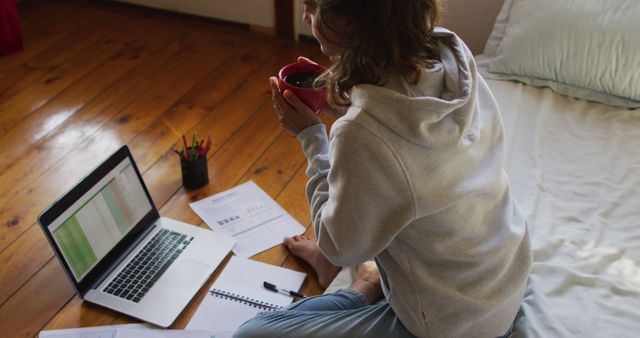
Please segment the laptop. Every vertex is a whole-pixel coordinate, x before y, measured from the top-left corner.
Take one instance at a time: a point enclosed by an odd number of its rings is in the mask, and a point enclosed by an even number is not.
[[[38,221],[62,265],[78,295],[83,299],[162,327],[169,327],[229,253],[236,240],[223,234],[160,216],[145,185],[127,145],[120,148],[69,191],[39,215]]]

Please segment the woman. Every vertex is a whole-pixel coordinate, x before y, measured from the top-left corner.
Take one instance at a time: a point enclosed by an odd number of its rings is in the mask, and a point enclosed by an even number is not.
[[[305,0],[304,20],[309,24],[323,51],[334,62],[322,79],[328,84],[327,95],[331,114],[339,116],[327,138],[324,125],[290,90],[280,94],[275,77],[270,79],[275,108],[283,127],[298,137],[308,161],[306,188],[317,242],[301,236],[284,239],[291,252],[309,262],[318,272],[321,285],[326,286],[342,266],[359,265],[358,276],[349,289],[301,301],[284,310],[260,314],[239,328],[236,337],[494,337],[508,334],[520,305],[531,263],[531,249],[525,220],[511,195],[503,165],[503,133],[499,110],[485,82],[476,71],[474,59],[464,43],[451,32],[434,28],[439,15],[438,0]],[[362,263],[374,258],[377,268]]]

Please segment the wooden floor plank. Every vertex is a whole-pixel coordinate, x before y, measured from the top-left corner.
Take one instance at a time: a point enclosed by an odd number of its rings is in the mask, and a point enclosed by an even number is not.
[[[238,51],[238,53],[227,63],[223,64],[220,68],[225,69],[234,66],[237,74],[243,74],[242,67],[246,68],[244,71],[245,75],[251,71],[251,68],[256,66],[262,62],[262,56],[255,55],[255,53],[261,54],[265,52],[264,46],[258,44],[248,50],[244,48]],[[203,90],[207,92],[203,94],[209,99],[215,98],[226,95],[229,92],[221,82],[216,85],[214,83],[213,87],[218,86],[218,87],[222,86],[225,88],[219,88],[216,95],[212,89],[212,87],[206,86]],[[199,109],[208,109],[207,105],[199,106],[195,104],[199,102],[198,97],[191,97],[187,95],[185,100]],[[19,275],[14,277],[20,277],[24,278],[28,277],[28,272],[33,269],[23,269]],[[147,149],[153,150],[153,148],[147,147],[145,143],[140,145],[134,145],[134,148]],[[13,290],[7,290],[6,284],[0,291],[5,291],[6,294],[15,291]],[[33,241],[32,234],[27,237],[29,238],[25,238],[25,242]],[[227,75],[223,72],[214,72],[213,75]],[[171,190],[176,190],[180,183],[176,181],[174,188]],[[221,81],[225,77],[212,77]],[[22,241],[17,241],[18,246],[23,246]],[[165,181],[165,178],[159,178],[158,181]],[[7,254],[8,255],[14,251],[10,250]],[[159,120],[166,121],[165,117]],[[175,111],[175,109],[170,109],[170,111]],[[4,257],[1,253],[0,257]],[[179,104],[178,106],[184,106]],[[156,124],[152,124],[153,127]],[[33,261],[29,262],[33,264]],[[19,285],[17,282],[15,285]]]
[[[22,241],[12,243],[7,249],[3,251],[0,257],[0,288],[0,306],[6,302],[16,291],[38,271],[53,257],[53,252],[40,228],[35,226],[30,228]]]
[[[76,2],[69,2],[69,1],[50,3],[48,4],[43,1],[36,1],[39,3],[32,7],[39,10],[32,16],[26,14],[25,22],[20,25],[23,32],[23,50],[19,53],[15,53],[4,57],[0,66],[0,74],[5,74],[6,72],[21,66],[33,57],[53,46],[57,41],[70,32],[80,27],[94,19],[92,16],[84,17],[88,12],[84,12],[85,6]],[[19,9],[19,15],[25,15],[22,6]],[[31,0],[26,2],[31,4]],[[73,15],[76,12],[77,16]]]
[[[74,291],[58,261],[52,258],[38,274],[28,282],[10,299],[0,307],[0,332],[6,333],[14,337],[31,337],[38,333],[41,328],[73,297]]]
[[[138,321],[83,301],[75,295],[68,280],[35,220],[40,211],[123,143],[128,143],[161,215],[207,227],[189,207],[189,203],[253,179],[312,233],[304,191],[306,162],[296,139],[282,130],[273,111],[267,77],[275,74],[280,67],[302,55],[328,63],[315,46],[284,41],[229,26],[161,12],[108,3],[74,0],[24,0],[19,6],[24,13],[26,51],[0,59],[0,149],[8,149],[13,141],[19,144],[11,150],[0,150],[0,331],[4,337],[32,337],[44,328],[51,329],[103,325]],[[171,148],[180,144],[180,135],[192,133],[213,138],[214,146],[208,157],[210,184],[190,192],[182,188],[179,161]],[[310,277],[302,290],[314,295],[322,291],[306,263],[292,257],[282,244],[252,257],[258,260],[307,272]],[[174,324],[174,328],[184,327],[206,293],[204,287]],[[208,282],[208,287],[220,273],[219,269]],[[35,303],[33,296],[43,298]]]
[[[108,153],[104,151],[100,153],[91,153],[93,143],[89,142],[84,148],[80,147],[78,152],[68,155],[72,158],[71,160],[58,162],[52,170],[58,176],[52,179],[46,175],[36,182],[35,187],[11,201],[1,210],[9,210],[14,211],[26,220],[35,219],[37,214],[45,205],[52,201],[47,202],[41,198],[49,194],[44,192],[54,191],[61,188],[56,187],[69,173],[79,167],[76,163],[86,163],[89,161],[96,163],[102,160],[103,154]],[[214,68],[216,63],[208,53],[195,53],[195,57],[187,60],[190,62],[185,62],[182,67],[177,68],[173,78],[177,80],[188,78],[198,73],[207,68],[204,65],[206,58],[206,62],[211,62],[208,67]],[[150,119],[149,114],[144,112],[134,113],[133,111],[125,112],[125,117],[127,113],[136,118],[129,123],[123,124],[116,121],[114,127],[106,129],[106,133],[112,133],[115,128],[120,126],[119,132],[124,138],[128,132],[130,138],[136,135],[148,123],[145,118]],[[186,92],[189,86],[185,86],[184,90],[180,91],[178,87],[173,86],[175,96],[169,95],[165,104],[170,104],[174,97]],[[157,94],[162,95],[169,90],[165,89],[172,84],[170,82],[157,87]],[[32,238],[24,238],[21,235],[14,245],[23,246],[25,242],[27,243],[33,240]],[[14,284],[2,286],[8,289],[2,293],[10,294],[20,285]],[[158,98],[159,95],[141,98],[141,102],[146,102],[148,103],[140,106],[150,107],[149,100]],[[197,39],[198,43],[205,41],[211,44],[203,50],[206,51],[217,47],[212,41]],[[22,278],[26,278],[32,272],[27,269],[23,269],[20,274]],[[104,146],[110,146],[114,149],[120,144],[110,142]],[[77,171],[70,177],[83,177],[83,173]],[[46,203],[36,207],[29,205],[25,205],[22,203],[32,203],[34,204]],[[222,62],[225,54],[223,53],[218,62],[218,64]],[[19,224],[10,229],[18,229],[22,226]],[[73,159],[77,155],[84,160],[77,160]],[[165,111],[160,106],[157,106],[159,111]],[[96,142],[100,142],[100,138],[93,140]],[[145,164],[139,164],[144,170]],[[158,100],[153,103],[162,102],[162,100]],[[3,251],[0,255],[0,258],[4,255]],[[73,184],[72,179],[68,183]],[[12,203],[18,203],[23,205],[17,205]],[[196,68],[190,67],[195,64]],[[226,54],[230,54],[229,49]],[[194,79],[193,83],[198,82]],[[38,196],[37,199],[32,196]],[[52,200],[56,196],[52,196]],[[28,266],[34,268],[34,266]]]
[[[59,127],[81,109],[92,102],[95,98],[119,81],[141,64],[148,61],[177,36],[172,36],[172,29],[166,29],[158,28],[153,21],[141,19],[143,20],[135,20],[135,26],[129,30],[135,31],[137,27],[146,33],[143,37],[127,45],[95,69],[91,71],[39,108],[35,110],[0,137],[0,147],[5,149],[0,160],[0,171],[4,171],[18,159],[25,156],[26,150]]]
[[[128,21],[133,19],[124,15],[108,13],[98,19],[100,26],[94,34],[102,38],[96,44],[87,47],[80,53],[76,54],[61,66],[47,71],[34,82],[0,104],[0,131],[7,132],[18,122],[43,105],[73,83],[105,61],[119,51],[145,31],[133,30],[131,35],[124,35]]]
[[[9,163],[4,171],[0,173],[0,186],[5,188],[4,194],[0,198],[0,205],[4,205],[9,200],[16,196],[18,192],[24,190],[54,164],[74,150],[78,145],[85,141],[132,102],[160,81],[170,71],[185,61],[187,54],[179,52],[186,37],[181,34],[186,28],[174,25],[162,26],[157,28],[161,35],[165,37],[168,44],[160,52],[153,55],[151,59],[144,63],[91,101],[87,103],[60,126],[25,150],[20,154],[20,158],[12,162],[12,152],[2,153]],[[164,28],[170,32],[165,33]],[[145,52],[139,57],[144,57]]]
[[[271,44],[265,44],[260,41],[252,41],[245,46],[241,46],[194,88],[186,94],[161,117],[150,124],[140,135],[129,142],[131,149],[145,149],[145,151],[135,153],[136,161],[140,163],[150,163],[159,159],[166,150],[170,149],[180,142],[182,134],[190,137],[194,132],[201,138],[206,137],[211,131],[209,123],[212,118],[210,113],[215,108],[228,96],[233,92],[262,64],[278,50]],[[237,121],[236,125],[240,125],[244,120],[240,115],[233,115],[233,119]],[[178,186],[173,186],[172,193]],[[219,138],[213,137],[214,142]]]
[[[114,311],[105,308],[82,300],[79,296],[75,296],[42,328],[46,330],[51,330],[68,328],[97,326],[110,325],[115,319],[117,315]]]
[[[292,152],[291,149],[296,149],[299,145],[299,141],[293,136],[286,131],[282,130],[275,141],[269,148],[257,161],[242,180],[252,180],[255,182],[274,199],[278,196],[300,166],[306,161],[302,151]],[[277,119],[271,106],[268,105],[266,114],[270,114],[272,119]]]
[[[232,141],[224,147],[230,149],[228,154],[235,154],[234,157],[240,153],[245,153],[249,155],[259,152],[261,147],[266,150],[270,143],[267,143],[269,139],[274,140],[283,133],[275,128],[263,128],[268,127],[269,120],[273,125],[277,125],[276,121],[271,114],[257,113],[255,119],[251,120],[247,126],[234,136]],[[184,221],[194,223],[200,222],[193,212],[185,210],[189,207],[181,200],[177,197],[165,205],[160,211],[163,215]],[[197,296],[192,302],[192,306],[186,311],[181,316],[172,327],[177,328],[184,327],[193,312],[206,293],[206,289],[202,289],[199,295],[200,299]],[[241,167],[234,167],[233,172],[252,172],[247,169],[252,165],[239,161],[235,162]],[[269,171],[273,174],[263,174],[265,183],[268,176],[278,176],[277,171]],[[118,316],[120,322],[128,322],[132,319],[125,316]],[[229,188],[236,184],[240,178],[238,173],[238,178],[234,181],[230,181],[226,184]],[[187,204],[191,199],[192,195],[185,191],[182,197],[187,197]],[[51,323],[50,328],[62,324],[59,319],[57,324]],[[172,205],[180,207],[180,210],[170,210]],[[265,132],[272,132],[272,138],[266,137]],[[246,142],[248,139],[255,141],[255,145]],[[75,308],[81,306],[81,304],[69,304]],[[270,105],[264,104],[260,108],[265,108],[270,107]],[[219,160],[226,163],[225,158],[220,158]],[[75,309],[71,312],[76,312],[80,310]],[[172,215],[172,211],[178,213]],[[248,168],[243,170],[242,167]]]
[[[0,228],[0,250],[20,235],[36,218],[38,213],[70,187],[89,170],[94,167],[108,154],[116,150],[120,145],[129,141],[170,107],[216,66],[211,57],[219,53],[219,45],[204,32],[199,32],[200,36],[197,40],[198,47],[183,46],[181,53],[185,53],[192,56],[174,69],[142,96],[137,99],[90,137],[75,147],[71,153],[61,159],[34,182],[29,189],[23,191],[0,208],[0,223],[13,226]],[[138,163],[143,170],[152,163]],[[226,56],[230,53],[229,49],[224,49]],[[217,62],[223,62],[222,57]]]
[[[210,181],[208,185],[200,189],[190,192],[182,188],[165,204],[160,209],[161,214],[189,223],[196,224],[200,223],[199,219],[187,205],[191,202],[230,188],[241,183],[239,179],[252,167],[258,156],[264,152],[280,133],[277,127],[277,121],[271,116],[258,111],[245,125],[208,160]],[[179,164],[177,164],[171,172],[176,181],[180,184]],[[172,153],[171,163],[179,163]],[[266,108],[268,103],[264,100],[261,108]]]
[[[87,6],[86,1],[56,1],[45,5],[40,1],[34,1],[41,4],[35,8],[52,8],[42,17],[30,20],[28,16],[22,23],[23,30],[24,52],[9,55],[5,61],[0,64],[0,101],[17,94],[26,87],[43,78],[48,72],[52,72],[101,37],[100,31],[110,26],[108,22],[102,25],[98,21],[104,17],[106,7]],[[110,9],[106,12],[118,12],[114,9]]]
[[[243,176],[239,178],[235,185],[248,180],[253,180],[270,195],[277,196],[285,187],[300,165],[302,155],[298,155],[281,147],[282,142],[288,143],[292,141],[292,137],[280,131],[274,141],[265,149],[260,158],[247,170]],[[202,300],[207,295],[206,291],[214,281],[216,276],[213,277],[199,293],[194,299],[190,305],[171,327],[184,328]],[[288,254],[284,251],[282,246],[276,246],[251,258],[275,265],[282,265]],[[257,117],[269,118],[275,120],[272,114],[265,114],[264,109],[271,108],[270,103],[265,103],[257,114]],[[248,134],[253,134],[253,130],[249,126],[243,131]],[[254,125],[260,125],[262,121],[257,119]],[[182,209],[179,214],[182,215],[189,214]],[[273,158],[277,158],[280,154],[279,161],[273,162]],[[171,203],[167,203],[167,207],[171,207]],[[183,208],[185,203],[179,203]],[[200,226],[207,226],[200,222]],[[195,216],[192,220],[198,219]],[[258,148],[255,152],[259,152]]]
[[[268,76],[275,73],[276,69],[283,64],[288,62],[304,49],[308,51],[313,50],[308,45],[301,48],[293,48],[288,52],[278,53],[253,72],[251,76],[237,88],[191,130],[186,134],[211,135],[215,147],[209,154],[210,185],[187,199],[198,199],[231,187],[236,183],[238,173],[242,175],[244,171],[239,172],[234,166],[236,162],[249,165],[254,162],[246,159],[261,155],[253,153],[246,158],[234,154],[240,154],[238,149],[242,149],[242,143],[247,141],[246,148],[251,149],[251,142],[264,140],[250,134],[240,141],[232,141],[240,143],[239,148],[235,148],[233,144],[227,146],[231,136],[266,100],[270,100],[270,93],[265,85]],[[160,207],[168,199],[163,196],[175,193],[180,187],[180,166],[174,153],[168,151],[144,176],[152,179],[159,178],[165,182],[161,189],[149,188],[155,201]],[[274,115],[262,129],[277,128],[277,124],[272,124]],[[174,144],[179,145],[181,140],[177,137]]]
[[[301,224],[306,227],[310,226],[311,219],[310,217],[309,208],[304,187],[306,184],[308,179],[305,172],[307,167],[306,160],[297,170],[285,188],[278,196],[276,200],[285,210]]]
[[[280,131],[277,137],[245,173],[233,185],[240,184],[249,180],[253,180],[287,210],[298,211],[292,215],[304,224],[308,218],[308,206],[303,188],[307,179],[304,171],[306,161],[301,151],[290,151],[299,148],[299,143],[293,136],[284,131]],[[284,265],[289,253],[283,245],[279,245],[251,257],[254,259],[274,265]],[[177,329],[185,326],[200,302],[206,295],[206,291],[201,290],[198,296],[194,299],[193,304],[180,316],[175,325]],[[164,212],[173,217],[181,217],[192,214],[185,210],[185,203],[174,203],[170,201],[165,207]],[[268,99],[257,114],[275,122],[276,119]],[[304,291],[308,294],[319,294],[322,290],[316,282],[310,280],[305,285]],[[286,266],[295,270],[309,272],[311,267],[293,262]],[[248,134],[253,134],[252,130],[248,128],[244,132]],[[193,222],[198,217],[192,216],[189,221]],[[237,144],[245,144],[242,140]],[[173,206],[172,210],[165,210]],[[199,226],[206,226],[202,222]],[[231,144],[227,145],[233,150]],[[213,283],[210,281],[207,286]]]
[[[256,162],[248,172],[242,177],[240,181],[245,181],[252,180],[274,199],[277,200],[295,174],[303,165],[306,161],[304,156],[301,151],[293,152],[290,150],[300,146],[298,141],[287,132],[281,131],[278,137],[275,141]],[[289,254],[283,244],[257,254],[251,258],[264,262],[280,266],[284,263]]]
[[[41,42],[37,40],[39,36],[35,36],[34,41],[30,41],[29,36],[25,37],[24,45],[26,46],[23,52],[11,55],[8,57],[32,55],[26,60],[16,60],[16,67],[5,71],[0,71],[0,100],[5,101],[24,91],[27,87],[39,82],[56,81],[55,71],[64,67],[67,62],[73,59],[79,52],[107,34],[110,26],[109,18],[112,17],[111,13],[98,10],[94,8],[70,8],[66,9],[73,14],[68,21],[54,22],[53,28],[48,29],[40,33],[40,37],[49,39],[50,46],[43,50],[32,50],[34,46],[42,46]],[[55,29],[57,23],[60,28],[58,36],[49,33],[49,29]],[[84,48],[74,47],[74,39],[81,39],[77,43]],[[6,69],[8,63],[2,62]],[[100,21],[101,26],[94,25]],[[38,27],[42,27],[43,23],[39,23]],[[58,18],[54,14],[53,18]]]
[[[4,304],[0,310],[6,308],[10,309],[13,307],[13,303],[11,303],[13,299],[22,297],[23,294],[31,293],[34,289],[39,287],[43,288],[50,287],[50,283],[63,284],[69,286],[69,281],[64,279],[60,280],[52,281],[46,281],[38,279],[33,283],[28,284],[20,288],[7,303]],[[40,312],[37,313],[38,318],[35,319],[36,313],[24,314],[25,317],[30,318],[29,322],[35,325],[45,324],[59,309],[55,309],[51,304],[47,305],[52,308],[50,312],[46,312],[51,316],[46,322],[42,323],[39,318],[44,315]],[[63,294],[66,295],[66,298],[62,296],[57,299],[60,303],[66,303],[73,294]],[[27,332],[29,329],[24,329],[20,332]],[[54,264],[59,265],[57,261],[54,261]],[[39,273],[35,276],[37,277],[41,274]],[[35,285],[31,285],[35,283]]]

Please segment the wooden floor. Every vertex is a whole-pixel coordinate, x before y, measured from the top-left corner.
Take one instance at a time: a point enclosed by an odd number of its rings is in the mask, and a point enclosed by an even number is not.
[[[189,203],[250,180],[255,182],[309,229],[310,217],[304,194],[306,161],[295,138],[282,131],[273,111],[267,78],[301,54],[326,63],[315,46],[290,42],[226,25],[179,15],[94,1],[66,0],[23,0],[19,6],[25,42],[25,51],[0,58],[0,333],[4,337],[34,337],[43,329],[69,328],[132,322],[136,320],[84,302],[77,297],[36,221],[39,213],[123,143],[129,145],[161,215],[206,227],[189,207]],[[181,186],[179,160],[172,150],[183,134],[190,135],[194,132],[203,137],[210,135],[215,143],[208,160],[211,183],[200,190],[186,192]],[[303,290],[311,295],[321,292],[312,271],[281,245],[252,257],[258,260],[310,273]],[[204,296],[204,287],[172,327],[183,328]]]

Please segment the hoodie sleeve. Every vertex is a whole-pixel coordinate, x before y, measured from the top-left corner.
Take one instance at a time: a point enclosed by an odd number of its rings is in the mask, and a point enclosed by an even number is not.
[[[385,249],[393,239],[415,216],[415,207],[410,187],[404,171],[396,155],[384,141],[372,132],[356,122],[350,121],[338,121],[333,125],[330,145],[328,141],[324,125],[316,125],[302,131],[298,136],[308,161],[306,194],[310,205],[312,221],[320,249],[333,264],[340,266],[348,266],[361,263],[375,256]]]

